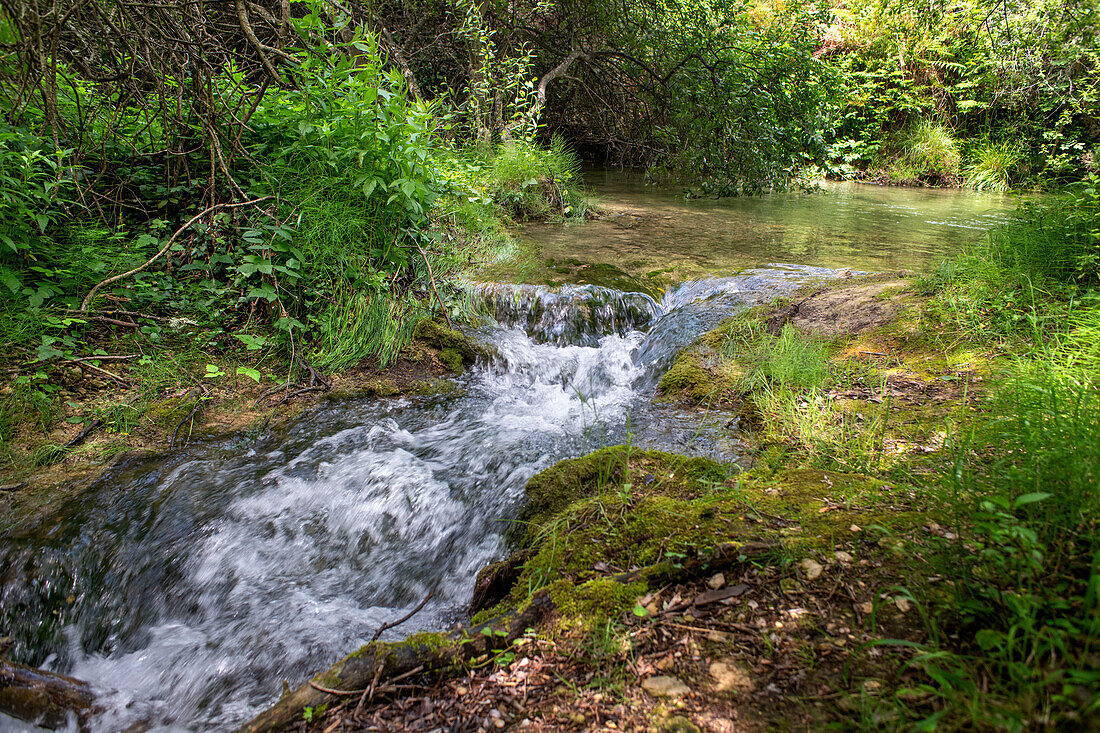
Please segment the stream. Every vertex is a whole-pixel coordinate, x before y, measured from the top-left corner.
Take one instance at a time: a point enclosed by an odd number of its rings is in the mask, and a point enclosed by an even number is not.
[[[284,678],[292,688],[367,641],[381,624],[399,618],[434,590],[434,600],[387,639],[461,622],[478,569],[506,554],[505,532],[521,508],[525,481],[558,460],[625,442],[737,463],[744,452],[728,415],[702,414],[649,400],[656,383],[679,349],[740,308],[769,301],[813,280],[838,276],[825,266],[871,270],[902,266],[922,267],[960,246],[1012,207],[1007,199],[956,193],[921,211],[919,195],[895,189],[831,193],[849,222],[874,219],[877,238],[835,238],[826,218],[814,244],[801,252],[736,241],[735,233],[756,239],[801,198],[775,196],[724,202],[693,202],[615,185],[600,193],[613,203],[639,210],[669,231],[639,250],[637,226],[605,221],[582,226],[534,227],[525,232],[527,244],[549,258],[601,258],[633,276],[663,261],[666,287],[653,295],[612,289],[554,269],[561,282],[542,284],[544,272],[531,277],[502,273],[470,286],[471,299],[488,318],[478,334],[495,356],[473,368],[446,394],[383,400],[357,399],[322,404],[283,430],[200,443],[166,457],[125,459],[62,512],[31,532],[0,538],[0,632],[15,638],[11,658],[90,681],[99,692],[105,712],[94,721],[95,730],[115,731],[137,724],[161,730],[228,730],[246,721],[279,698]],[[0,715],[0,730],[32,729]],[[941,209],[947,200],[957,210],[949,221]],[[853,195],[891,203],[854,203]]]

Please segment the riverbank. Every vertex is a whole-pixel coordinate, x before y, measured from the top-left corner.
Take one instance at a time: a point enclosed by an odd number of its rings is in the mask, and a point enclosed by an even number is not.
[[[90,303],[105,270],[124,269],[139,260],[111,259],[98,249],[114,240],[88,242],[91,223],[75,221],[65,237],[83,245],[79,266],[57,271],[22,265],[47,277],[39,290],[49,296],[35,302],[32,289],[0,293],[4,353],[0,355],[0,534],[32,526],[53,508],[79,495],[122,456],[153,455],[177,449],[196,439],[243,433],[252,436],[290,422],[315,404],[360,396],[388,397],[450,389],[446,378],[463,372],[475,359],[481,347],[452,327],[478,318],[466,310],[465,291],[456,284],[465,273],[516,253],[515,229],[520,221],[560,222],[594,217],[597,205],[580,184],[575,157],[558,142],[549,149],[521,142],[490,149],[439,148],[434,164],[446,181],[446,195],[435,198],[424,246],[402,274],[374,269],[371,239],[363,239],[363,209],[344,210],[340,195],[313,202],[299,212],[297,229],[263,230],[263,244],[253,244],[243,268],[267,278],[283,290],[233,291],[242,279],[225,269],[227,254],[173,249],[133,283],[114,284]],[[214,209],[172,235],[202,243],[206,237],[261,237],[239,221],[228,227]],[[314,255],[328,267],[301,273],[303,250]],[[301,296],[315,307],[297,311],[283,304]],[[161,246],[157,238],[137,238],[147,248]],[[287,283],[296,283],[306,291],[287,295]],[[62,239],[60,249],[77,246]]]
[[[807,729],[836,724],[859,729],[903,729],[921,720],[948,729],[1097,725],[1100,696],[1087,651],[1096,634],[1090,557],[1096,538],[1089,512],[1096,499],[1098,415],[1092,297],[1050,285],[1040,294],[988,260],[963,259],[924,279],[902,274],[824,284],[730,319],[683,351],[661,382],[661,398],[737,410],[757,449],[750,470],[624,446],[558,464],[529,481],[527,505],[512,557],[482,571],[475,596],[474,623],[540,607],[541,623],[492,651],[482,651],[442,678],[423,677],[410,663],[401,691],[369,699],[388,679],[316,678],[299,726],[312,730],[431,730],[461,724],[472,729],[697,731]],[[325,685],[356,694],[328,695]]]
[[[142,392],[142,374],[137,360],[83,361],[68,367],[57,395],[65,404],[45,443],[41,443],[21,461],[9,464],[0,475],[5,500],[0,506],[0,534],[33,526],[53,510],[76,498],[120,458],[153,457],[176,450],[192,442],[236,435],[252,436],[290,424],[318,405],[365,397],[389,398],[409,394],[425,394],[452,389],[450,378],[485,356],[483,346],[460,332],[436,321],[422,320],[409,344],[393,361],[383,367],[375,357],[328,376],[308,368],[308,361],[292,370],[290,364],[269,360],[262,364],[242,358],[221,358],[206,367],[206,374],[152,395]],[[32,414],[17,422],[13,440],[35,446],[35,432],[43,427]],[[204,355],[197,361],[179,369],[202,375]],[[109,378],[91,370],[102,364],[111,366]],[[14,402],[20,399],[8,385],[6,396]],[[249,373],[259,374],[262,367],[263,379],[253,379]]]

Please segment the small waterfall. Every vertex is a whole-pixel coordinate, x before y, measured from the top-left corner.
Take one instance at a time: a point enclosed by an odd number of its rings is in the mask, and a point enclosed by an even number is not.
[[[221,440],[154,460],[134,459],[113,470],[47,526],[0,541],[0,627],[16,639],[12,657],[88,680],[100,690],[105,711],[94,727],[105,732],[140,724],[179,730],[230,730],[277,699],[284,677],[293,686],[363,643],[384,623],[403,615],[434,589],[434,601],[389,638],[428,628],[444,628],[460,618],[479,568],[505,554],[504,533],[520,510],[527,479],[556,461],[631,439],[638,445],[707,453],[729,431],[697,425],[698,416],[649,402],[653,384],[678,350],[739,308],[777,297],[829,271],[779,266],[730,278],[684,283],[657,303],[647,295],[584,285],[553,290],[531,286],[475,285],[472,297],[498,324],[486,332],[496,356],[461,378],[457,395],[358,401],[318,408],[279,434]]]
[[[480,283],[470,286],[469,292],[476,310],[490,317],[500,326],[521,328],[537,343],[566,344],[596,346],[601,337],[613,333],[621,336],[633,331],[644,331],[660,311],[658,304],[647,294],[623,292],[593,285],[569,285],[553,290],[544,286],[497,283]]]

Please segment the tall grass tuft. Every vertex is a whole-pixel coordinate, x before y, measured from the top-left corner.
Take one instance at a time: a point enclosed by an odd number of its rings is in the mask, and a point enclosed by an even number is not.
[[[993,232],[990,237],[988,259],[1004,268],[1029,277],[1041,277],[1065,283],[1074,282],[1085,285],[1100,284],[1100,199],[1094,187],[1083,187],[1078,190],[1040,202],[1024,202],[1012,223]]]
[[[961,157],[958,145],[950,129],[944,123],[928,119],[923,119],[909,125],[887,146],[888,158],[885,168],[890,180],[895,183],[925,182],[940,185],[958,184]]]
[[[802,334],[788,323],[778,336],[771,335],[759,324],[754,321],[747,321],[731,331],[724,349],[724,356],[736,359],[743,370],[740,387],[745,391],[768,385],[806,389],[820,388],[829,376],[829,357],[827,349],[820,341]]]
[[[313,357],[318,367],[338,371],[354,365],[368,357],[376,357],[383,368],[394,360],[403,348],[411,342],[417,323],[430,314],[417,301],[397,302],[386,293],[378,292],[373,294],[357,293],[332,305],[319,319],[321,338]]]
[[[1021,179],[1024,160],[1023,150],[1018,144],[1009,142],[995,143],[989,142],[981,145],[975,150],[973,158],[965,170],[964,185],[977,190],[1003,193],[1018,185]]]

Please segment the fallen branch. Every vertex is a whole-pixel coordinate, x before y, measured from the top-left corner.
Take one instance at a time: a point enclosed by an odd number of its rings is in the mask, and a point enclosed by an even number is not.
[[[280,406],[288,403],[294,398],[301,395],[316,392],[327,391],[328,388],[324,386],[314,386],[312,387],[306,387],[287,394],[278,402],[273,406]]]
[[[95,285],[82,302],[79,312],[86,313],[91,302],[98,291],[105,286],[136,274],[144,270],[168,251],[179,235],[185,231],[197,220],[216,210],[225,208],[232,209],[250,206],[274,198],[273,196],[267,196],[244,202],[216,204],[208,207],[193,217],[176,230],[159,252],[141,265],[129,271],[106,279]]]
[[[384,631],[397,627],[409,620],[423,609],[426,604],[434,597],[436,591],[432,590],[412,611],[396,621],[386,623],[379,627],[368,643],[376,642]]]
[[[171,322],[174,318],[163,316],[156,316],[133,311],[119,309],[91,311],[83,312],[79,310],[67,309],[63,313],[75,315],[85,319],[91,317],[103,317],[126,316],[132,319],[140,318],[160,322]]]
[[[801,306],[811,299],[824,292],[826,288],[820,288],[809,295],[798,303],[789,305],[781,309],[768,318],[765,322],[765,327],[769,334],[774,335],[779,335],[785,325],[798,313]]]
[[[67,726],[70,716],[74,715],[81,724],[97,711],[94,705],[95,696],[90,686],[81,680],[26,666],[0,658],[0,712],[31,723],[52,728],[59,728]]]
[[[123,361],[133,359],[139,357],[141,354],[132,354],[128,355],[102,356],[94,356],[78,357],[66,359],[67,362],[79,363],[91,361]]]
[[[177,435],[183,424],[193,419],[203,404],[207,393],[203,390],[202,395],[196,400],[195,405],[188,415],[181,420],[175,427],[170,438],[169,445],[169,450],[175,450]],[[187,394],[192,394],[193,390]]]
[[[88,369],[98,373],[106,377],[120,386],[124,387],[128,387],[129,383],[121,377],[103,368],[90,364],[85,361],[79,361],[80,368]],[[65,362],[73,362],[76,360],[68,359],[64,359]]]

